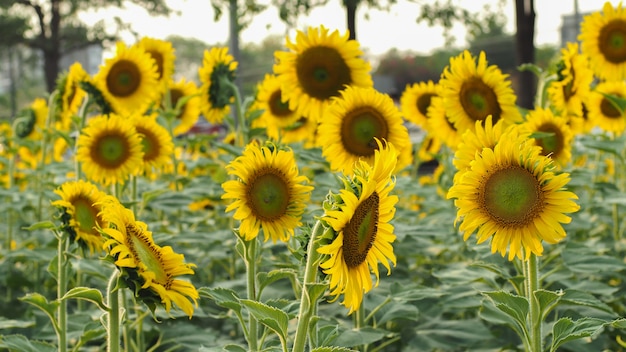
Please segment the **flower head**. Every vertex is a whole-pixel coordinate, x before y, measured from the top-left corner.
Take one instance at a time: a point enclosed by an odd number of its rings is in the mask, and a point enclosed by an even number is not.
[[[228,48],[224,47],[214,47],[209,50],[205,50],[202,66],[198,70],[201,85],[200,89],[201,99],[201,111],[209,122],[216,123],[220,123],[223,119],[230,111],[230,105],[234,100],[234,90],[227,84],[234,82],[237,67],[238,63],[234,59],[228,52]]]

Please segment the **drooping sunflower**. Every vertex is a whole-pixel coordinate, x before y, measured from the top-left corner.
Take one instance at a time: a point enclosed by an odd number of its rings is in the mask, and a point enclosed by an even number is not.
[[[606,81],[598,84],[588,97],[585,105],[588,111],[588,117],[592,124],[601,128],[602,130],[619,134],[625,130],[626,126],[626,113],[619,110],[605,95],[612,95],[623,99],[626,98],[626,83],[623,81]]]
[[[70,181],[61,185],[60,188],[54,191],[61,199],[52,202],[52,205],[61,209],[61,213],[60,218],[63,223],[63,229],[70,235],[70,240],[75,241],[82,247],[89,249],[91,253],[102,251],[102,247],[104,240],[97,228],[107,226],[100,213],[101,207],[98,203],[103,200],[106,194],[98,189],[94,184],[81,180],[76,181]]]
[[[143,161],[143,147],[141,138],[131,121],[116,114],[110,114],[109,116],[101,115],[91,118],[77,139],[77,150],[76,159],[81,163],[82,169],[88,179],[106,185],[124,182],[131,175],[135,175],[140,172]]]
[[[301,116],[289,108],[289,104],[282,99],[281,87],[280,82],[276,76],[271,74],[266,74],[262,82],[257,87],[257,92],[254,105],[255,108],[264,111],[257,120],[259,126],[264,126],[267,130],[267,136],[279,141],[281,129],[286,128],[295,124],[299,120]]]
[[[577,211],[580,207],[572,200],[578,198],[575,194],[564,189],[569,180],[569,173],[555,173],[552,159],[542,155],[539,147],[529,142],[520,144],[518,138],[511,138],[506,131],[493,149],[483,147],[482,154],[477,154],[468,171],[449,188],[447,198],[454,198],[457,209],[457,218],[455,222],[461,221],[460,229],[466,241],[473,233],[477,233],[477,244],[491,239],[491,253],[499,252],[503,256],[508,252],[508,259],[518,258],[528,260],[531,254],[542,255],[543,251],[542,241],[552,244],[560,242],[567,236],[561,224],[571,222],[570,217],[564,214]]]
[[[318,27],[310,27],[307,32],[298,31],[295,43],[286,37],[286,46],[289,51],[279,51],[275,52],[276,63],[273,68],[273,72],[278,76],[283,94],[281,99],[289,103],[289,108],[302,116],[321,122],[324,108],[329,104],[332,97],[336,97],[346,86],[373,87],[373,82],[370,75],[370,64],[362,59],[362,52],[357,41],[349,39],[349,32],[342,35],[336,30],[329,34],[329,30],[323,26]]]
[[[163,169],[164,166],[170,162],[174,149],[174,145],[172,137],[166,129],[157,122],[157,114],[147,115],[143,115],[133,114],[130,119],[141,139],[143,147],[143,161],[142,170],[146,175],[150,175]]]
[[[425,130],[432,134],[452,150],[456,150],[461,139],[461,135],[449,118],[441,97],[439,96],[432,97],[431,105],[428,109],[429,118],[425,126],[424,125]]]
[[[93,79],[94,85],[117,114],[144,113],[159,96],[160,92],[157,82],[157,69],[151,56],[139,47],[127,47],[122,43],[117,43],[116,52],[114,57],[107,59]]]
[[[76,115],[87,94],[80,86],[80,82],[90,79],[89,76],[79,62],[76,62],[70,66],[66,74],[60,76],[61,78],[59,82],[60,89],[59,96],[60,101],[57,108],[58,110],[60,107],[60,112],[59,116],[62,129],[66,131],[70,129],[72,121],[72,117]]]
[[[378,138],[392,144],[398,151],[397,171],[409,165],[412,160],[411,143],[407,129],[403,124],[402,115],[389,96],[379,92],[372,88],[365,88],[350,86],[341,91],[339,97],[333,99],[333,103],[329,105],[318,128],[319,144],[322,148],[322,154],[330,163],[330,169],[337,171],[342,171],[347,174],[351,173],[356,161],[362,159],[372,163],[374,159],[375,151],[378,146],[374,139]]]
[[[379,146],[375,151],[373,164],[361,160],[355,168],[354,176],[346,179],[346,188],[340,190],[337,198],[342,199],[335,204],[325,205],[326,211],[322,219],[334,230],[334,237],[331,242],[318,248],[318,253],[330,256],[319,265],[324,273],[330,276],[329,286],[334,302],[342,293],[345,299],[341,303],[349,309],[348,315],[358,309],[362,302],[363,295],[379,284],[379,273],[378,264],[382,263],[389,275],[391,270],[389,261],[395,266],[396,260],[392,245],[396,238],[393,225],[390,223],[395,214],[395,207],[399,197],[389,194],[395,186],[394,171],[398,157],[392,144],[383,145],[377,140]],[[372,272],[376,278],[376,283],[372,282]]]
[[[176,122],[173,129],[173,135],[178,136],[184,134],[190,130],[199,119],[200,111],[200,102],[199,91],[196,85],[193,81],[186,81],[183,77],[182,79],[170,85],[169,89],[170,101],[170,105],[172,109],[179,107],[178,113],[176,116]],[[183,105],[183,98],[187,99],[186,100]],[[182,105],[178,106],[180,101]]]
[[[405,119],[421,127],[425,126],[428,119],[428,109],[431,104],[431,99],[438,95],[438,84],[436,84],[431,80],[424,82],[419,82],[407,86],[400,97],[401,111]]]
[[[587,56],[580,53],[578,43],[567,43],[567,47],[561,50],[561,57],[557,74],[558,79],[551,82],[547,90],[548,97],[553,106],[565,116],[582,116],[582,109],[583,99],[589,94],[592,81],[593,81],[593,73],[589,67],[589,60]]]
[[[291,150],[280,150],[277,146],[269,144],[262,147],[254,142],[247,146],[242,154],[227,165],[228,174],[237,178],[224,182],[222,186],[225,192],[221,198],[233,200],[224,211],[228,212],[235,210],[234,218],[241,221],[239,231],[241,236],[247,241],[255,239],[262,227],[265,241],[271,238],[274,243],[278,240],[287,241],[294,233],[294,229],[301,224],[300,220],[310,198],[310,194],[313,188],[308,185],[308,177],[299,174],[295,158]]]
[[[622,80],[626,78],[626,12],[622,6],[621,2],[615,7],[608,1],[604,4],[602,12],[597,11],[583,17],[581,25],[581,30],[578,38],[581,43],[582,52],[588,56],[591,69],[599,78],[607,80]]]
[[[172,75],[174,74],[175,66],[175,50],[173,47],[171,42],[164,40],[147,37],[142,37],[134,46],[140,47],[151,56],[156,66],[157,75],[157,79],[161,84],[163,86],[167,85],[172,79]]]
[[[162,247],[154,242],[152,233],[144,222],[137,221],[133,212],[122,205],[113,196],[108,196],[98,204],[102,206],[101,217],[111,225],[101,231],[108,238],[103,246],[121,272],[121,277],[133,291],[137,299],[143,301],[153,312],[157,304],[163,304],[165,309],[169,314],[173,303],[191,318],[199,296],[197,291],[193,284],[180,278],[182,275],[194,275],[193,264],[185,263],[184,255],[174,252],[171,246]]]
[[[209,50],[205,50],[202,66],[198,70],[201,85],[200,90],[201,110],[207,120],[212,123],[220,123],[223,119],[230,111],[230,105],[234,100],[234,90],[224,81],[234,82],[238,64],[228,52],[228,47],[214,47]]]
[[[504,121],[505,126],[521,121],[521,116],[516,105],[516,96],[513,91],[508,75],[502,73],[496,65],[488,65],[485,53],[481,51],[477,59],[469,51],[465,51],[459,55],[451,58],[449,66],[445,69],[439,82],[440,90],[443,106],[449,119],[454,125],[457,131],[462,134],[465,130],[474,128],[475,122],[484,120],[487,116],[491,115],[494,122]]]
[[[537,108],[528,112],[525,122],[519,125],[520,133],[530,137],[534,140],[534,143],[540,147],[542,155],[548,156],[554,160],[556,166],[563,167],[571,160],[571,147],[573,139],[573,134],[570,128],[567,124],[567,120],[561,116],[555,115],[548,109]]]

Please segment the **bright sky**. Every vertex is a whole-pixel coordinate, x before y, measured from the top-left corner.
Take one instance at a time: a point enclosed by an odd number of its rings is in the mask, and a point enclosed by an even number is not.
[[[416,23],[420,5],[404,0],[399,0],[390,11],[378,11],[363,7],[357,11],[357,38],[366,54],[376,56],[385,53],[391,48],[419,53],[427,53],[444,45],[443,30],[437,27],[430,28],[424,23]],[[168,18],[151,16],[141,8],[129,6],[122,10],[100,10],[82,16],[88,23],[117,15],[132,26],[140,35],[163,39],[172,34],[200,39],[208,44],[226,44],[228,39],[228,13],[226,8],[219,22],[213,22],[214,13],[209,0],[167,0],[173,9],[180,12],[180,15],[173,14]],[[562,21],[561,16],[567,14],[573,14],[575,0],[534,0],[536,16],[536,28],[535,45],[559,44]],[[260,42],[270,34],[284,35],[288,33],[291,38],[295,38],[295,30],[287,31],[285,24],[279,19],[277,8],[271,6],[255,18],[250,26],[241,33],[241,43]],[[345,9],[341,5],[341,0],[332,0],[324,7],[315,9],[307,16],[298,19],[297,30],[322,24],[331,29],[338,29],[343,33],[346,29]],[[473,12],[480,11],[485,4],[491,4],[494,9],[498,0],[480,0],[464,1],[456,0],[461,5]],[[598,0],[578,0],[580,14],[600,10],[604,1]],[[514,0],[508,0],[504,13],[508,20],[507,31],[513,33],[515,26]],[[459,46],[465,43],[463,27],[459,26],[454,31]],[[129,34],[122,37],[128,44],[132,44],[134,38]],[[615,6],[620,0],[610,0]],[[269,3],[269,0],[260,0],[259,2]]]

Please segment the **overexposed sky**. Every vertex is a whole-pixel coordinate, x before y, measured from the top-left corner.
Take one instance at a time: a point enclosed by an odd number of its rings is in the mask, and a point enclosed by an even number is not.
[[[425,54],[444,45],[443,30],[438,27],[430,27],[425,23],[417,23],[419,5],[405,0],[399,0],[390,11],[379,11],[361,7],[357,13],[357,38],[366,54],[372,56],[383,54],[392,48],[399,50]],[[172,14],[169,18],[161,17],[152,17],[143,9],[130,5],[123,9],[103,9],[85,14],[81,17],[89,22],[118,16],[142,36],[164,39],[171,34],[200,39],[210,45],[228,43],[228,13],[226,8],[219,22],[213,22],[214,13],[209,0],[167,0],[170,6],[181,14]],[[560,16],[574,13],[574,0],[535,0],[536,22],[536,30],[535,41],[536,45],[551,44],[559,45],[562,21]],[[243,31],[240,38],[242,43],[260,42],[270,34],[285,35],[295,38],[295,29],[287,30],[286,26],[279,18],[277,9],[269,5],[269,8],[254,18],[250,26]],[[316,8],[307,16],[300,16],[296,29],[301,29],[322,24],[331,29],[338,29],[343,33],[346,29],[345,9],[341,5],[341,0],[330,0],[329,4],[320,8]],[[481,10],[485,4],[491,4],[494,9],[498,0],[457,0],[457,4],[473,12]],[[601,10],[604,0],[578,0],[580,13]],[[515,26],[514,0],[508,0],[504,13],[508,20],[507,31],[513,33]],[[457,37],[457,45],[462,45],[466,42],[463,27],[458,25],[453,32]],[[135,40],[129,33],[122,37],[129,45]],[[615,6],[620,0],[610,0]],[[269,3],[269,0],[257,0],[261,2]]]

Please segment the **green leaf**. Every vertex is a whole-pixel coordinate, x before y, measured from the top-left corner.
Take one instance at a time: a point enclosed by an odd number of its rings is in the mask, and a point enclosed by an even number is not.
[[[31,327],[35,325],[35,321],[27,321],[19,320],[7,319],[3,317],[0,317],[0,330],[6,329],[19,328],[27,328]]]
[[[561,298],[560,301],[561,304],[567,304],[583,306],[594,308],[614,315],[615,313],[611,307],[599,300],[594,296],[588,293],[576,290],[568,289]]]
[[[311,352],[356,352],[357,350],[350,349],[342,347],[334,347],[330,346],[332,347],[320,347],[312,349]]]
[[[394,300],[398,301],[407,302],[421,300],[429,298],[439,298],[445,294],[440,290],[425,286],[415,285],[403,285],[399,283],[395,282],[390,285],[390,293]]]
[[[256,301],[245,299],[239,300],[259,322],[265,325],[280,336],[282,341],[286,342],[288,337],[287,331],[289,318],[287,314],[281,310]]]
[[[269,272],[261,272],[257,274],[259,284],[258,293],[260,295],[264,288],[276,281],[285,278],[291,279],[296,277],[296,271],[292,269],[284,268],[280,268],[282,269],[273,270]]]
[[[382,339],[387,335],[387,331],[370,327],[366,327],[359,329],[355,329],[345,330],[341,332],[334,342],[334,344],[340,347],[350,347],[369,344],[378,341]]]
[[[240,315],[242,307],[238,295],[232,290],[225,288],[218,287],[212,288],[203,287],[198,290],[200,295],[207,297],[213,300],[217,305],[234,311]]]
[[[518,69],[520,72],[529,71],[533,73],[538,77],[540,78],[543,72],[543,70],[540,66],[533,64],[529,63],[525,63],[518,66]]]
[[[383,309],[383,313],[381,317],[377,320],[377,324],[381,325],[389,321],[397,319],[404,319],[414,321],[418,321],[419,317],[419,311],[417,307],[413,305],[398,303],[392,301],[386,305]]]
[[[18,299],[35,306],[44,312],[48,316],[52,323],[56,331],[58,331],[58,325],[55,318],[55,311],[57,310],[59,303],[56,301],[50,302],[42,295],[38,293],[30,293]]]
[[[554,306],[556,306],[563,295],[563,292],[555,292],[541,289],[534,292],[534,295],[538,302],[542,316],[544,319]]]
[[[29,339],[22,335],[10,335],[6,336],[0,336],[0,347],[7,348],[11,351],[28,352],[53,352],[58,351],[56,347],[48,343],[40,341],[33,341]]]
[[[606,323],[604,320],[593,318],[584,318],[574,321],[570,318],[564,316],[555,323],[552,330],[553,338],[550,351],[556,351],[560,346],[569,341],[575,340],[580,338],[592,336],[601,331]]]
[[[225,351],[234,352],[247,352],[247,349],[242,346],[238,345],[231,344],[224,346],[224,348]]]
[[[526,325],[526,318],[529,312],[529,303],[525,297],[519,296],[503,291],[494,291],[492,292],[483,292],[484,295],[491,299],[497,309],[504,313],[512,319],[512,323],[508,319],[504,319],[510,327],[514,329],[522,339],[527,332]]]
[[[29,231],[37,230],[42,229],[54,229],[57,227],[56,226],[53,222],[49,221],[42,221],[40,222],[34,223],[27,227],[23,227],[24,230]]]
[[[100,290],[92,288],[84,287],[76,287],[69,290],[61,299],[62,300],[72,299],[71,298],[84,300],[89,301],[96,304],[99,308],[108,313],[109,309],[104,302],[103,296]]]

